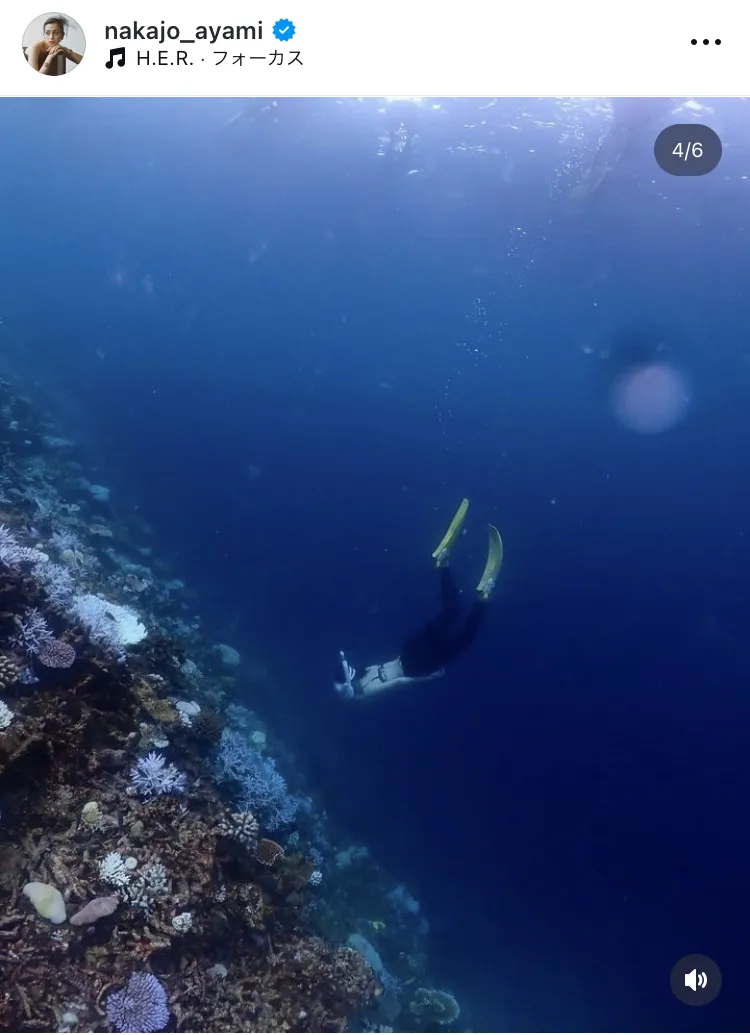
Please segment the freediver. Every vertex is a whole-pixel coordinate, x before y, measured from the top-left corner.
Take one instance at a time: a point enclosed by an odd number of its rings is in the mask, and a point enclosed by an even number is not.
[[[445,535],[432,554],[440,579],[441,609],[438,615],[405,640],[398,657],[384,663],[367,667],[359,678],[341,650],[340,657],[344,680],[333,684],[340,694],[351,699],[363,699],[397,687],[438,678],[444,675],[446,666],[466,650],[474,640],[485,618],[503,558],[503,543],[497,528],[488,524],[488,553],[485,567],[476,589],[476,599],[467,612],[462,610],[460,596],[449,566],[450,554],[461,532],[469,504],[468,499],[464,498],[452,520]]]

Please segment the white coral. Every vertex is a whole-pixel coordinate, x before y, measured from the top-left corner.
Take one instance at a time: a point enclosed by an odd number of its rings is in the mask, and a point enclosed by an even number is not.
[[[98,802],[93,800],[84,804],[81,811],[81,822],[92,831],[101,828],[102,815],[100,806]]]
[[[185,933],[191,929],[193,925],[192,913],[188,912],[183,912],[183,913],[176,915],[171,922],[174,929],[180,933]]]
[[[202,711],[200,706],[196,701],[178,700],[175,705],[176,709],[180,712],[192,718],[198,715]]]
[[[251,811],[245,811],[223,816],[220,820],[217,829],[221,835],[238,841],[249,849],[254,849],[257,843],[259,830],[259,824]]]
[[[102,881],[115,887],[124,888],[129,884],[131,878],[131,874],[125,860],[121,854],[117,852],[109,852],[99,866],[99,874]]]
[[[237,667],[241,661],[241,657],[238,651],[229,645],[223,644],[217,644],[214,649],[218,651],[223,662],[230,667]]]
[[[114,649],[122,649],[140,642],[147,634],[147,629],[140,621],[136,613],[128,607],[113,603],[93,594],[79,594],[73,598],[70,607],[71,613],[87,630],[92,640],[105,648]]]
[[[176,700],[175,705],[181,724],[187,727],[191,727],[194,719],[201,711],[200,705],[196,701]]]
[[[157,899],[169,893],[170,884],[166,870],[161,863],[153,863],[144,867],[133,883],[122,890],[123,898],[131,905],[149,912]]]
[[[221,963],[217,963],[206,970],[206,976],[213,980],[222,980],[227,977],[228,971],[226,966]]]
[[[2,700],[0,700],[0,729],[4,729],[9,726],[13,718],[14,714]]]
[[[172,764],[167,765],[165,757],[157,752],[149,752],[148,755],[138,760],[131,772],[132,785],[138,793],[147,796],[178,792],[184,792],[186,784],[186,777]]]

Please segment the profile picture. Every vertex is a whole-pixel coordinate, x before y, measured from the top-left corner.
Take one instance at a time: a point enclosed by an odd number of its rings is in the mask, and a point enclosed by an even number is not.
[[[80,63],[85,52],[85,37],[79,25],[71,18],[60,12],[50,12],[40,15],[32,20],[25,31],[22,43],[23,53],[30,67],[44,75],[55,76],[64,75],[74,70]]]

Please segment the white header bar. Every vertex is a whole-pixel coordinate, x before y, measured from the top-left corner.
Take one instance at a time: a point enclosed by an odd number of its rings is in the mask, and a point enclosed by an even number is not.
[[[734,0],[699,4],[674,0],[523,0],[503,3],[475,0],[439,4],[429,0],[385,0],[368,4],[331,0],[258,0],[257,4],[228,0],[131,0],[63,0],[63,10],[43,8],[44,0],[17,0],[4,12],[0,46],[0,95],[11,96],[494,96],[586,95],[743,96],[750,94],[750,13]],[[66,23],[62,37],[45,20],[61,14]]]

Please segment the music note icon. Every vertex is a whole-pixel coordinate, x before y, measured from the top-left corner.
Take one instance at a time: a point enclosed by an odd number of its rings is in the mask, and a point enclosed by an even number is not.
[[[123,67],[125,63],[125,48],[123,47],[110,49],[110,55],[105,67],[109,69],[113,68],[115,56],[117,60],[118,67]]]

